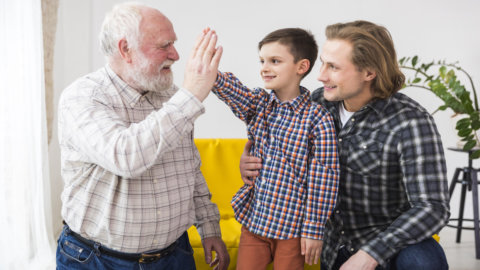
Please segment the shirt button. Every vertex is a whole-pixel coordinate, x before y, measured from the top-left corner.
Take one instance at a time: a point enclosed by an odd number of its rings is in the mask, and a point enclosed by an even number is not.
[[[155,179],[154,178],[153,183],[157,183],[157,180]]]
[[[365,149],[368,147],[366,145],[362,145],[362,148]]]
[[[353,252],[356,250],[354,248],[350,248],[350,251]]]
[[[157,244],[159,242],[157,240],[153,240],[153,244]]]
[[[342,138],[339,138],[338,141],[341,142],[342,142]]]
[[[351,121],[354,122],[355,120],[355,118],[351,118]]]
[[[339,232],[343,235],[344,235],[344,231]]]
[[[161,213],[160,209],[159,211],[158,209],[157,214],[160,215]]]
[[[336,210],[335,213],[339,214],[341,212],[338,210]]]

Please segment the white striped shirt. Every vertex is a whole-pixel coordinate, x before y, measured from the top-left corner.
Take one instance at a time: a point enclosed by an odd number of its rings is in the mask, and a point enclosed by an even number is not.
[[[108,66],[77,80],[63,91],[59,104],[59,137],[62,160],[62,175],[65,185],[62,195],[62,216],[71,229],[86,238],[99,242],[109,248],[124,252],[135,253],[164,248],[171,244],[195,222],[202,238],[220,235],[218,207],[210,201],[210,193],[200,169],[200,157],[193,141],[193,121],[204,112],[204,105],[186,90],[175,86],[163,92],[147,92],[142,95],[122,81]]]

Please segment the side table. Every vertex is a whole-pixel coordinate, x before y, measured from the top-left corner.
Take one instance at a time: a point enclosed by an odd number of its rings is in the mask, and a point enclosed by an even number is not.
[[[459,218],[450,218],[449,223],[452,221],[457,221],[456,225],[447,224],[450,227],[457,228],[456,242],[460,244],[461,238],[461,229],[474,230],[476,259],[480,259],[480,240],[479,217],[478,187],[478,173],[480,171],[472,167],[472,160],[470,157],[473,151],[466,151],[460,148],[448,148],[449,150],[454,151],[468,153],[468,167],[456,168],[455,172],[450,184],[449,190],[450,200],[453,194],[456,184],[461,184],[461,191],[459,211]],[[473,206],[473,219],[465,219],[464,216],[465,199],[467,190],[472,192]],[[463,226],[463,221],[473,221],[473,227],[467,227]],[[462,177],[460,179],[460,173],[463,173]]]

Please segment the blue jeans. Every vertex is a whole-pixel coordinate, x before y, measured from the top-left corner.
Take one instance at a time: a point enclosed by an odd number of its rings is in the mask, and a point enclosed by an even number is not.
[[[432,238],[428,238],[428,239],[413,245],[408,246],[403,249],[389,261],[385,267],[378,266],[375,270],[448,270],[448,264],[444,251],[437,241]],[[342,248],[338,252],[336,260],[331,270],[336,270],[340,268],[342,264],[346,262],[352,255],[346,248]],[[328,268],[322,264],[321,270],[324,270]]]
[[[57,270],[71,270],[82,269],[86,270],[97,269],[113,269],[118,270],[127,269],[131,270],[163,269],[185,270],[184,269],[192,270],[196,269],[193,254],[193,250],[189,242],[188,235],[186,232],[177,240],[177,244],[174,250],[168,255],[153,262],[143,263],[136,261],[122,259],[104,254],[80,241],[72,235],[69,227],[66,224],[58,240],[58,244],[57,248],[56,257]]]

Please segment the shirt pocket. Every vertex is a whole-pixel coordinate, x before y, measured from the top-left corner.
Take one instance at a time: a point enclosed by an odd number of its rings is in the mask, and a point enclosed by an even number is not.
[[[363,175],[368,176],[380,176],[380,168],[382,156],[383,146],[381,142],[371,139],[366,140],[359,136],[352,136],[350,140],[349,149],[347,157],[347,167],[350,173]]]

